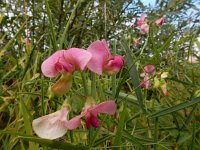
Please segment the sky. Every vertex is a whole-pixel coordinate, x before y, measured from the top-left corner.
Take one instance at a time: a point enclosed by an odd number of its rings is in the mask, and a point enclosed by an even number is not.
[[[157,0],[140,0],[142,1],[144,5],[150,5],[148,4],[152,5],[155,5],[155,1]]]

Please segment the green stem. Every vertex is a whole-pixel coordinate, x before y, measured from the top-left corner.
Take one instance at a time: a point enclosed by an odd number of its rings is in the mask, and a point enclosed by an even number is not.
[[[52,40],[52,44],[55,52],[57,49],[56,37],[55,34],[54,27],[51,14],[51,9],[50,11],[49,5],[47,0],[45,0],[45,4],[46,8],[49,21],[50,25],[51,35],[52,33],[52,39],[51,37]]]
[[[92,73],[91,77],[92,77],[91,90],[91,95],[95,100],[96,98],[96,77],[95,73]]]
[[[115,98],[116,90],[116,75],[113,75],[112,78],[112,98],[114,99]],[[116,55],[116,40],[114,43],[113,51],[114,50],[113,54]]]
[[[154,146],[154,150],[157,150],[157,139],[158,135],[157,137],[158,131],[157,133],[158,129],[158,117],[155,118],[155,123],[154,136],[154,141],[155,145]]]
[[[84,90],[85,96],[88,96],[88,87],[86,81],[87,81],[86,78],[85,74],[82,72],[81,71],[82,82]]]

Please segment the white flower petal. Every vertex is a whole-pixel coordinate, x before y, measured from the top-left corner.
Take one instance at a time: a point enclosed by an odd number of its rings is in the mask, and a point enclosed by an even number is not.
[[[67,107],[63,107],[62,109],[51,114],[43,116],[34,120],[33,119],[32,126],[34,131],[39,137],[47,139],[55,139],[63,136],[67,131],[67,129],[64,124],[67,120],[67,116],[69,112],[69,109]]]

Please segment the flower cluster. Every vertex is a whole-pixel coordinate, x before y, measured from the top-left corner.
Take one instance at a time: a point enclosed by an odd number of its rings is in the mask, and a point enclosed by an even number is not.
[[[42,72],[45,76],[50,78],[55,77],[61,74],[60,78],[50,89],[57,95],[62,95],[70,90],[72,84],[72,80],[73,72],[77,70],[83,71],[87,68],[96,74],[101,75],[104,73],[108,75],[113,75],[119,72],[124,65],[124,61],[123,57],[118,55],[116,56],[112,56],[109,49],[106,40],[97,40],[89,45],[88,49],[86,50],[78,48],[71,48],[67,50],[59,50],[57,51],[43,62],[41,68]],[[66,130],[71,130],[75,129],[80,125],[82,116],[86,118],[86,127],[89,128],[92,126],[95,128],[99,127],[100,123],[97,117],[99,113],[104,113],[114,115],[116,111],[117,107],[114,100],[107,100],[95,106],[93,98],[88,98],[81,114],[75,117],[68,121],[68,115],[70,111],[70,106],[64,106],[58,111],[48,115],[35,119],[32,123],[33,129],[38,136],[43,138],[50,139],[55,139],[60,137],[64,135],[68,131]]]
[[[145,19],[145,15],[146,14],[142,13],[140,18],[136,23],[136,27],[137,25],[140,29],[140,33],[143,34],[148,33],[149,31],[149,26],[146,20]],[[156,20],[155,23],[155,25],[159,28],[161,28],[164,22],[164,16],[160,17],[162,18]],[[134,46],[136,46],[140,43],[141,37],[134,39]]]
[[[91,43],[87,50],[82,49],[78,48],[71,48],[67,50],[59,50],[57,51],[42,63],[42,73],[47,77],[51,77],[49,78],[55,77],[59,74],[62,74],[61,78],[52,86],[52,91],[57,95],[61,95],[67,92],[68,92],[71,87],[72,83],[72,73],[77,70],[81,70],[82,71],[86,68],[99,75],[102,75],[103,72],[109,75],[113,75],[120,71],[124,64],[124,59],[120,56],[112,56],[108,47],[107,41],[103,40],[98,40],[92,43]]]
[[[140,31],[143,35],[144,34],[149,32],[149,26],[145,20],[145,15],[146,14],[142,13],[140,19],[136,22],[136,26],[140,27]],[[160,28],[160,26],[161,28],[164,22],[164,16],[161,17],[161,18],[155,21],[156,26]]]
[[[161,89],[166,96],[168,93],[167,88],[167,84],[165,80],[166,77],[167,79],[168,73],[169,72],[164,72],[159,76],[157,76],[161,73],[156,73],[156,68],[152,65],[146,65],[144,68],[144,73],[143,71],[140,75],[143,79],[140,83],[140,87],[147,89],[152,88],[150,87],[157,88],[161,88]],[[152,84],[153,82],[153,86]]]

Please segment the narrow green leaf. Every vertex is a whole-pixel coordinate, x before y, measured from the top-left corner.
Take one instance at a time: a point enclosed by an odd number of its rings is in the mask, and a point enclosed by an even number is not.
[[[16,38],[21,31],[24,27],[25,23],[26,25],[26,20],[20,27],[13,37],[14,38],[10,39],[0,52],[0,61],[1,59],[1,58],[10,46]]]
[[[195,98],[190,101],[184,102],[182,103],[171,107],[158,112],[151,115],[150,117],[159,117],[173,112],[186,108],[191,106],[200,102],[200,97],[196,97],[198,98]]]
[[[78,6],[81,1],[82,0],[78,0],[69,18],[65,27],[65,29],[61,37],[60,42],[59,48],[62,49],[63,47],[64,40],[69,29],[69,27],[72,21],[75,16],[76,10]]]
[[[28,114],[26,106],[23,100],[22,101],[22,97],[20,101],[22,113],[24,121],[24,124],[26,132],[28,135],[32,135],[32,129],[30,119],[28,115],[29,113]],[[37,150],[37,148],[35,144],[31,142],[28,144],[30,145],[29,148],[31,150]]]
[[[170,43],[172,40],[175,34],[175,33],[174,31],[171,35],[163,45],[162,47],[158,49],[158,53],[159,53],[168,48],[170,44]]]
[[[140,144],[140,141],[132,135],[131,135],[127,132],[124,131],[123,133],[123,137],[126,141],[127,140],[135,145],[135,144],[139,146],[141,150],[147,150],[147,149],[144,145],[143,146],[141,142]]]
[[[158,131],[158,118],[156,116],[155,120],[155,124],[154,133],[154,141],[155,145],[154,146],[154,150],[157,150],[157,145]]]
[[[122,43],[121,43],[123,47],[123,49],[125,49],[127,53],[127,65],[129,69],[130,67],[130,72],[129,70],[130,75],[134,88],[137,98],[137,99],[139,103],[140,107],[145,114],[146,112],[146,111],[143,104],[143,98],[141,90],[139,83],[139,78],[137,70],[135,65],[134,64],[133,59],[132,61],[131,51],[127,44],[124,42]]]
[[[65,149],[74,150],[79,150],[79,149],[83,150],[87,150],[88,148],[88,147],[80,145],[75,145],[65,142],[58,141],[45,139],[32,136],[25,135],[17,132],[15,131],[4,131],[0,130],[0,134],[5,134],[14,135],[23,140],[34,142],[42,145],[45,146],[52,147],[50,148],[62,149],[67,150]]]
[[[114,136],[112,135],[106,134],[108,135],[105,135],[101,138],[95,141],[95,144],[94,142],[93,147],[95,147],[101,144],[109,139],[110,139]]]
[[[55,35],[54,26],[51,14],[51,9],[50,11],[49,5],[47,0],[45,0],[45,4],[48,17],[50,25],[51,35],[52,42],[54,51],[58,50],[57,49],[56,36]]]
[[[73,145],[69,143],[65,142],[51,140],[39,138],[28,136],[18,136],[18,138],[28,141],[29,141],[41,144],[41,145],[51,147],[51,148],[62,149],[67,150],[65,149],[74,150],[86,150],[90,148],[84,146],[78,145]]]
[[[117,127],[117,129],[114,140],[113,145],[117,147],[112,148],[116,150],[120,148],[116,146],[120,146],[121,142],[122,132],[123,134],[123,129],[125,122],[125,116],[127,112],[126,108],[127,107],[123,105],[122,108],[123,106],[123,110],[120,114],[120,118],[119,123]]]

